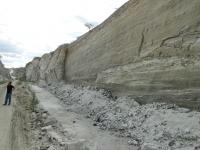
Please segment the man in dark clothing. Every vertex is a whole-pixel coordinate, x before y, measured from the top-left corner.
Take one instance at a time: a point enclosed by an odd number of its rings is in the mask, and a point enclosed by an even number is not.
[[[12,82],[9,82],[7,86],[7,90],[6,94],[5,101],[4,105],[7,105],[7,102],[9,106],[11,104],[12,90],[15,88],[12,84]]]

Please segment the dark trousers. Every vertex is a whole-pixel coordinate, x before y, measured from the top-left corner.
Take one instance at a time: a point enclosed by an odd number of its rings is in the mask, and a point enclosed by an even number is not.
[[[7,105],[7,102],[9,106],[11,102],[11,99],[12,93],[6,93],[5,102],[4,104]]]

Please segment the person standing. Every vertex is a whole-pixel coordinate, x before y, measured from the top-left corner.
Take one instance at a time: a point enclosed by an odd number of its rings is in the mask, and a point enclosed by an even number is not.
[[[7,86],[7,90],[5,99],[5,103],[2,105],[8,105],[6,104],[10,105],[11,104],[11,100],[13,88],[14,90],[15,88],[12,84],[12,82],[9,82]]]

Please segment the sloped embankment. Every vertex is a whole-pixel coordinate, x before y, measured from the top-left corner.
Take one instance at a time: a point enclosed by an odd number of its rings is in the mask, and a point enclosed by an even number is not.
[[[62,140],[67,138],[65,134],[65,132],[62,127],[57,121],[56,119],[49,115],[48,111],[44,110],[39,103],[34,93],[30,90],[28,85],[24,82],[17,82],[16,85],[16,89],[14,93],[15,101],[13,105],[13,111],[10,130],[9,143],[9,149],[7,150],[55,150],[65,150],[65,148]]]
[[[34,96],[27,87],[26,84],[25,84],[21,82],[17,82],[17,87],[14,93],[15,100],[13,106],[13,114],[11,123],[10,136],[10,150],[34,150],[34,147],[31,147],[32,143],[30,142],[34,141],[34,138],[31,131],[31,114],[35,106],[36,102],[34,98]]]

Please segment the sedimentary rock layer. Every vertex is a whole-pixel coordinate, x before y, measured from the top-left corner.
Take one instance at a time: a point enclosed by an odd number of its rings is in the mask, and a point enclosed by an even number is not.
[[[191,100],[194,107],[200,101],[198,91],[194,90],[200,87],[200,27],[200,0],[195,0],[191,1],[185,0],[153,0],[149,1],[143,0],[131,0],[119,9],[104,22],[92,30],[85,34],[69,45],[64,45],[53,53],[45,54],[41,59],[35,59],[26,66],[26,79],[32,81],[44,80],[48,82],[55,81],[63,79],[69,81],[85,80],[108,85],[116,85],[121,88],[129,89],[128,95],[146,96],[146,101],[154,101],[163,97],[170,101],[183,101],[188,104]]]
[[[129,63],[133,63],[138,60],[142,60],[146,57],[151,60],[155,58],[161,60],[167,57],[179,57],[178,59],[185,57],[192,59],[199,58],[200,36],[200,2],[197,0],[192,1],[184,0],[155,0],[151,1],[141,0],[131,0],[123,6],[102,24],[93,30],[82,36],[76,41],[69,45],[69,48],[65,66],[66,70],[65,75],[67,80],[88,79],[96,79],[96,75],[100,73],[101,71],[118,66],[124,65]]]
[[[43,80],[49,82],[62,80],[64,76],[64,65],[66,57],[67,51],[67,46],[66,44],[60,46],[53,52],[46,54],[45,54],[40,58],[34,58],[33,61],[29,62],[26,66],[26,80],[31,81],[36,81]]]

